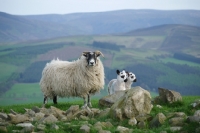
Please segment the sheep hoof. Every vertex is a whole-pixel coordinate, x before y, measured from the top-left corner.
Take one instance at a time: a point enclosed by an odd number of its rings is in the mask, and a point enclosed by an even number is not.
[[[85,104],[80,108],[85,109],[88,107],[87,104]]]
[[[90,103],[88,103],[88,107],[91,108],[92,106],[92,104]]]

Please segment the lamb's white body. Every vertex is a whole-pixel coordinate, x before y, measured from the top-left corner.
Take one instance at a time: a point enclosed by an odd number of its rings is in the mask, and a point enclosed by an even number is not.
[[[81,97],[85,99],[91,94],[94,94],[104,88],[104,68],[102,63],[100,59],[98,58],[97,58],[95,66],[89,66],[86,60],[86,57],[82,55],[79,59],[73,62],[63,61],[57,60],[53,60],[45,66],[45,67],[42,73],[42,77],[40,81],[40,86],[43,93],[45,97],[54,98],[55,96],[66,97]]]
[[[122,73],[121,71],[120,74],[117,75],[117,79],[115,79],[111,80],[108,84],[108,91],[109,95],[113,94],[117,91],[119,91],[126,90],[125,85],[124,79],[125,80],[127,78],[126,73],[123,69]],[[123,78],[121,77],[123,74],[124,77]]]

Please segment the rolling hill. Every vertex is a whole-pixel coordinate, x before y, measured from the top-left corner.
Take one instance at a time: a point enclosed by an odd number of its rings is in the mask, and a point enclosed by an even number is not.
[[[132,30],[138,29],[167,24],[181,24],[195,26],[200,26],[200,11],[196,10],[176,10],[172,11],[154,10],[120,10],[116,11],[103,12],[89,13],[79,13],[59,15],[59,14],[36,15],[22,16],[17,16],[8,14],[1,12],[0,15],[0,43],[10,42],[15,41],[20,41],[35,40],[51,38],[73,35],[81,35],[104,34],[113,34],[131,31]]]
[[[154,43],[149,41],[150,42],[145,43],[139,47],[148,48],[152,48],[160,50],[164,50],[170,52],[185,52],[199,57],[200,55],[198,54],[197,54],[200,49],[200,27],[194,26],[185,25],[175,24],[167,24],[169,25],[164,25],[156,26],[148,28],[140,29],[131,31],[121,35],[130,36],[138,36],[139,39],[140,36],[140,40],[138,39],[139,41],[135,41],[135,45],[137,46],[137,43],[142,43],[143,40],[145,40],[141,38],[141,36],[145,37],[150,36],[148,37],[162,36],[163,38],[160,42],[156,42],[156,40]]]

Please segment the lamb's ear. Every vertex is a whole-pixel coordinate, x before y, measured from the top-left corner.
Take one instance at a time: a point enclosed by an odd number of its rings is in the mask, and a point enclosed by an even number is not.
[[[119,76],[120,71],[118,70],[116,70],[116,72]]]
[[[82,55],[86,57],[87,57],[87,53],[89,52],[83,52]]]
[[[126,72],[126,73],[129,77],[129,72],[127,71]]]
[[[97,50],[96,52],[95,50],[95,55],[96,53],[97,57],[101,55],[103,58],[104,56],[101,52]]]

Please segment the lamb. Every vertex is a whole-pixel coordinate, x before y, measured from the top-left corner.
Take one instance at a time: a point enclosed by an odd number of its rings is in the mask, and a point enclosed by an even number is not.
[[[117,79],[114,79],[109,82],[108,87],[108,91],[109,95],[110,95],[116,92],[116,91],[125,90],[126,90],[125,85],[126,80],[127,82],[127,75],[125,71],[126,70],[121,71],[121,72],[118,70],[116,70],[117,75]]]
[[[80,97],[84,99],[84,104],[82,108],[88,107],[92,107],[92,105],[90,99],[90,95],[98,92],[102,89],[104,88],[104,77],[105,77],[103,64],[102,63],[99,57],[101,56],[104,57],[102,53],[99,51],[97,51],[93,52],[83,52],[81,56],[78,60],[72,62],[66,61],[62,61],[58,59],[56,60],[52,60],[49,64],[48,62],[43,70],[42,75],[40,82],[40,88],[44,95],[44,105],[48,102],[48,98],[53,99],[53,103],[57,105],[57,96],[62,97]]]
[[[131,87],[132,83],[137,81],[135,74],[134,74],[131,72],[127,72],[128,76],[127,81],[125,84],[125,86],[126,90],[131,89]]]

